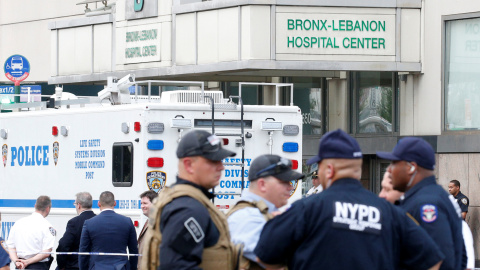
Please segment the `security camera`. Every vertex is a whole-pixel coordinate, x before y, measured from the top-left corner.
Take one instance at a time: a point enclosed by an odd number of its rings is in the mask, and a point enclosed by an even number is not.
[[[129,74],[125,76],[117,81],[117,88],[121,91],[127,90],[132,84],[135,80],[135,75],[133,74]]]

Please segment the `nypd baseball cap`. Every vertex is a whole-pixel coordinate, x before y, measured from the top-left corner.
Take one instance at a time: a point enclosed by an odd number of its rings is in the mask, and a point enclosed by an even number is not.
[[[320,140],[319,150],[317,156],[312,158],[307,161],[307,165],[318,163],[324,159],[359,159],[363,156],[359,145],[357,141],[352,137],[345,132],[340,129],[326,133]]]
[[[253,181],[263,177],[272,176],[282,181],[289,181],[296,180],[304,178],[304,174],[292,170],[292,164],[291,160],[281,157],[277,155],[262,155],[254,159],[250,167],[248,179],[251,181]]]
[[[227,157],[232,157],[236,155],[236,153],[222,148],[221,139],[216,136],[206,131],[202,130],[193,130],[184,135],[181,140],[177,148],[176,154],[178,158],[181,158],[195,156],[201,156],[207,159],[214,161],[218,161],[222,160]]]
[[[397,161],[401,160],[409,162],[416,162],[419,166],[429,170],[434,170],[435,166],[435,156],[434,151],[431,145],[423,139],[415,137],[406,137],[399,140],[397,144],[394,148],[392,152],[377,152],[377,156],[384,159],[393,161]]]

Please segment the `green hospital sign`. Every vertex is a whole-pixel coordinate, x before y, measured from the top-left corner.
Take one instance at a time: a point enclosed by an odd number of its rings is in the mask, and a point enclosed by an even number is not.
[[[278,54],[300,54],[333,55],[376,55],[391,56],[395,55],[395,15],[385,14],[374,15],[368,14],[338,14],[328,13],[324,14],[316,13],[277,13],[277,21],[276,50]]]

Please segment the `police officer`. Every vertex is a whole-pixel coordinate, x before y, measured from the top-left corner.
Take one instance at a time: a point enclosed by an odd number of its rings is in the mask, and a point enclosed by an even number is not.
[[[320,184],[320,182],[318,178],[317,171],[313,172],[311,178],[313,187],[306,193],[306,197],[311,196],[311,195],[319,193],[323,191],[323,187]]]
[[[10,258],[14,262],[17,269],[49,269],[52,260],[50,255],[44,253],[52,251],[55,241],[56,231],[46,219],[50,212],[51,208],[51,199],[47,196],[41,196],[37,198],[35,205],[35,212],[29,216],[19,219],[13,226],[10,231],[7,241],[7,245],[9,249]]]
[[[284,213],[269,221],[264,227],[255,251],[261,261],[271,267],[276,267],[287,264],[289,269],[395,269],[402,267],[418,269],[437,269],[444,256],[429,236],[407,216],[405,212],[363,188],[360,182],[362,162],[362,153],[357,141],[340,129],[326,134],[321,139],[318,155],[308,161],[307,164],[318,163],[318,176],[324,189],[322,193],[297,201]]]
[[[235,268],[238,256],[230,239],[226,217],[209,200],[215,196],[207,190],[217,186],[225,166],[221,163],[224,158],[234,156],[235,153],[222,148],[220,139],[214,135],[202,130],[193,130],[185,135],[179,143],[176,154],[179,159],[177,183],[172,187],[163,189],[152,207],[149,219],[149,226],[143,247],[142,269],[158,269],[162,270],[177,269],[196,269],[231,270]]]
[[[465,220],[468,212],[469,200],[467,196],[460,192],[460,182],[457,180],[451,180],[448,186],[448,190],[451,195],[456,199],[460,207],[461,211],[462,219]]]
[[[227,214],[229,226],[233,242],[244,244],[243,254],[246,259],[241,262],[241,269],[263,269],[264,267],[256,263],[256,256],[253,251],[256,246],[259,237],[265,223],[273,217],[274,213],[279,211],[278,208],[286,205],[293,189],[291,181],[301,179],[304,175],[293,170],[289,159],[283,158],[277,155],[262,155],[254,159],[250,167],[248,178],[250,182],[249,188],[244,190],[240,200]]]
[[[446,257],[443,262],[440,269],[464,269],[466,258],[462,235],[462,226],[458,204],[453,199],[441,186],[437,184],[434,174],[435,162],[434,150],[427,142],[420,138],[410,137],[406,137],[399,140],[391,153],[387,152],[377,152],[377,156],[392,161],[387,170],[391,173],[393,188],[405,193],[403,198],[398,205],[412,215],[429,234],[439,246]]]

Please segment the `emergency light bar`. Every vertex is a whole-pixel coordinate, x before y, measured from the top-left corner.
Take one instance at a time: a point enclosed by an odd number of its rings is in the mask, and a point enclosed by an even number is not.
[[[273,131],[277,131],[282,130],[282,122],[264,121],[262,121],[262,130]]]
[[[150,167],[163,167],[164,165],[164,160],[163,158],[159,158],[155,157],[156,158],[148,158],[147,162],[147,166]]]
[[[290,136],[294,136],[299,134],[299,126],[297,125],[285,125],[283,128],[283,132],[282,130],[283,135]]]
[[[298,161],[296,160],[291,160],[292,164],[292,166],[291,166],[293,170],[298,169]]]
[[[56,126],[52,126],[52,135],[54,136],[58,136],[58,127]]]
[[[299,147],[298,143],[292,142],[285,142],[282,147],[283,151],[286,152],[298,152],[299,148]]]
[[[153,134],[159,134],[164,132],[164,123],[158,122],[152,122],[154,123],[149,123],[147,127],[147,132]]]
[[[123,122],[121,126],[121,131],[126,134],[130,133],[129,132],[129,124],[125,122]]]
[[[150,150],[163,150],[164,148],[164,141],[162,140],[149,140],[147,143],[147,148]]]
[[[69,130],[69,128],[65,126],[61,126],[61,134],[64,136],[68,136]]]
[[[0,132],[1,138],[6,139],[7,139],[8,135],[8,130],[6,129],[1,129]]]
[[[192,128],[192,123],[191,119],[175,118],[176,119],[171,119],[171,127],[174,128]]]

